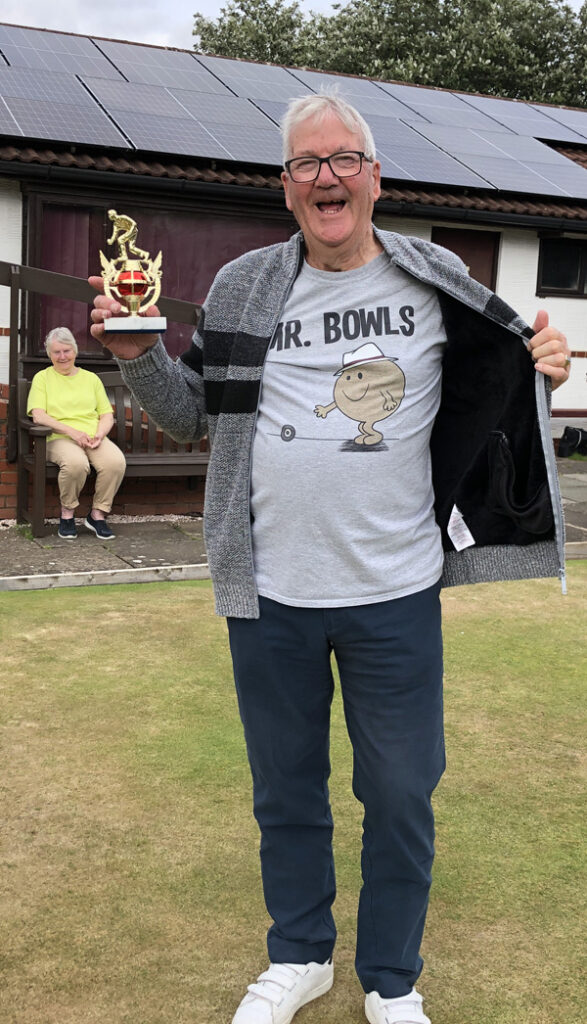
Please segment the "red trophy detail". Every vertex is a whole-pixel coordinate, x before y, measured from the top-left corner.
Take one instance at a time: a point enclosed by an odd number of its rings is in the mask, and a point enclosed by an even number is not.
[[[166,319],[162,317],[147,317],[140,315],[157,302],[161,289],[161,251],[153,261],[147,252],[137,247],[136,240],[138,230],[136,222],[126,215],[120,215],[113,209],[108,214],[113,223],[112,237],[107,241],[109,245],[117,243],[119,250],[119,257],[109,261],[100,250],[105,294],[121,303],[129,311],[125,316],[108,318],[104,324],[105,333],[160,333],[166,330]]]

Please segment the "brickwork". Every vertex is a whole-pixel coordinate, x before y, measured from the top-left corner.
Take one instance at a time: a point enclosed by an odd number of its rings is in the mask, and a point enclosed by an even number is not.
[[[0,384],[0,519],[11,519],[15,517],[16,511],[16,490],[17,478],[16,465],[7,462],[7,416],[9,388],[7,384]]]
[[[122,482],[111,513],[123,515],[200,515],[203,509],[204,493],[204,482],[202,478],[194,478],[192,488],[186,478],[156,478],[127,478]],[[17,463],[7,463],[7,429],[8,385],[0,384],[0,519],[14,519],[16,515]],[[60,503],[56,481],[47,481],[46,518],[56,518],[59,514]],[[93,473],[82,491],[79,513],[84,515],[89,508],[93,485]]]

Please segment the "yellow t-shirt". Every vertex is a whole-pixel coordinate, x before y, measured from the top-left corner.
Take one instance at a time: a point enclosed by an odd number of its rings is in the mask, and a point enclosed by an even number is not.
[[[101,380],[95,373],[79,368],[77,373],[71,376],[60,374],[51,366],[34,375],[27,403],[27,415],[35,408],[41,409],[60,422],[86,433],[91,437],[95,436],[100,416],[112,412],[112,407]],[[59,433],[53,433],[47,437],[48,441],[67,436]]]

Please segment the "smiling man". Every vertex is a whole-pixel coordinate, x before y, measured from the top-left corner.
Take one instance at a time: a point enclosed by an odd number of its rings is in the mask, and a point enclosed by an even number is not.
[[[293,119],[289,135],[289,159],[282,174],[287,206],[294,214],[304,234],[307,264],[323,271],[347,271],[369,262],[382,251],[382,246],[373,233],[371,221],[373,206],[380,194],[380,165],[374,158],[374,147],[369,154],[357,147],[365,144],[356,131],[342,123],[334,110],[312,122],[311,118],[301,122]],[[316,155],[320,153],[332,154],[317,161]]]
[[[209,431],[211,450],[205,509],[206,542],[218,613],[227,617],[238,699],[252,772],[265,900],[272,922],[268,935],[269,966],[247,990],[232,1024],[289,1024],[299,1008],[329,991],[333,981],[335,881],[329,796],[329,724],[335,656],[354,761],[352,789],[364,808],[361,890],[357,918],[356,967],[370,1024],[430,1024],[416,988],[435,844],[431,795],[444,769],[440,585],[560,574],[564,555],[561,512],[552,451],[539,440],[549,436],[546,378],[555,386],[568,378],[567,340],[539,313],[533,330],[491,292],[470,279],[458,257],[430,243],[374,229],[371,217],[381,187],[371,131],[356,110],[335,96],[310,96],[292,103],[284,120],[284,191],[301,229],[290,241],[244,255],[221,270],[210,291],[191,349],[174,364],[157,338],[103,337],[103,320],[118,312],[119,304],[100,295],[95,301],[92,332],[117,355],[126,380],[146,409],[172,436],[191,441]],[[359,436],[350,439],[348,417],[359,423]],[[328,406],[315,405],[321,395],[335,400]],[[372,426],[383,419],[385,434]]]

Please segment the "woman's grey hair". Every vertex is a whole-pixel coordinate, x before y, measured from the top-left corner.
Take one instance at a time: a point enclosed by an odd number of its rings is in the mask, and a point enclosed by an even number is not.
[[[368,158],[374,160],[376,156],[375,144],[371,130],[365,120],[357,110],[334,91],[308,95],[291,101],[281,124],[281,129],[283,144],[283,158],[284,164],[291,156],[291,140],[293,132],[302,122],[311,119],[319,122],[330,114],[335,114],[348,130],[360,136],[363,151]]]
[[[45,347],[47,354],[49,354],[51,344],[56,341],[72,347],[77,355],[78,353],[78,346],[75,338],[69,328],[65,327],[58,327],[51,330],[47,335],[45,341]]]

